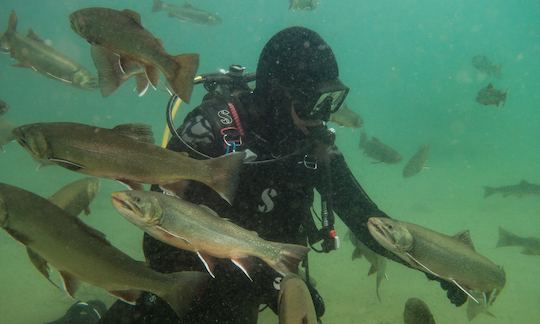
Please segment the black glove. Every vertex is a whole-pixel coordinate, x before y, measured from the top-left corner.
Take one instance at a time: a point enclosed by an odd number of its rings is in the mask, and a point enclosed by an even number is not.
[[[439,282],[442,289],[446,291],[447,298],[449,299],[451,303],[458,307],[464,304],[467,300],[467,295],[459,288],[454,284],[445,280],[428,273],[424,273],[429,280],[434,280]]]

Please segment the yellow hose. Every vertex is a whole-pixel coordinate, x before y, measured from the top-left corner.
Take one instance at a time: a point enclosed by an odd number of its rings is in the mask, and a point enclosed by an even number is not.
[[[167,145],[170,135],[171,135],[167,124],[166,122],[165,126],[162,139],[161,147],[165,148]],[[182,100],[181,99],[177,97],[177,98],[175,101],[172,112],[172,118],[174,121],[174,119],[179,108],[182,102]]]

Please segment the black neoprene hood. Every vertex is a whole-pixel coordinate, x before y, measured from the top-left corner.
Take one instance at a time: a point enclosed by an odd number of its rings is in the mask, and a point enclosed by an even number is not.
[[[322,82],[336,79],[339,73],[337,63],[333,51],[320,35],[309,29],[302,27],[291,27],[283,30],[274,35],[267,43],[263,49],[259,58],[256,74],[256,84],[257,92],[270,94],[275,82],[284,87],[301,88],[312,87]]]

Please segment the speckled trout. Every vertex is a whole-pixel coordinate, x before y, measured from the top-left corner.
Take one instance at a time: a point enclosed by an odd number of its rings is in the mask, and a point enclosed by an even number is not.
[[[198,286],[207,280],[208,276],[200,272],[184,272],[172,274],[164,274],[154,271],[143,263],[136,261],[113,246],[107,241],[102,233],[88,226],[48,200],[25,190],[6,184],[0,183],[0,226],[15,239],[29,248],[59,271],[68,294],[74,296],[80,280],[102,288],[118,298],[130,303],[135,303],[141,291],[148,291],[164,299],[179,316],[188,306],[195,294]]]
[[[381,245],[401,258],[412,267],[450,282],[454,284],[468,295],[470,299],[488,306],[493,303],[504,286],[506,280],[504,270],[482,255],[476,252],[468,231],[464,231],[452,236],[439,233],[418,225],[391,219],[373,217],[368,220],[368,228],[371,234]],[[479,294],[482,298],[478,298]]]
[[[266,241],[258,236],[256,232],[247,230],[226,219],[220,217],[209,208],[193,204],[180,198],[169,196],[156,192],[132,191],[112,193],[112,202],[115,208],[127,219],[158,240],[181,249],[196,252],[207,269],[213,277],[213,257],[230,259],[237,266],[249,277],[249,261],[248,257],[253,256],[260,258],[275,270],[284,275],[288,273],[296,273],[299,263],[310,250],[305,246]]]
[[[30,30],[26,36],[16,33],[17,19],[16,13],[13,10],[9,18],[7,30],[0,39],[0,46],[3,51],[9,52],[11,57],[17,61],[16,67],[28,68],[40,73],[48,77],[82,89],[96,89],[98,85],[97,80],[88,70],[70,58],[56,50],[44,42],[34,31]]]
[[[141,183],[160,185],[166,187],[184,180],[193,180],[204,183],[213,189],[229,202],[232,201],[236,188],[238,175],[245,153],[241,152],[206,160],[198,160],[192,159],[183,154],[159,147],[153,144],[152,132],[148,126],[139,124],[120,125],[110,129],[75,123],[36,123],[21,126],[13,130],[16,139],[35,159],[48,161],[71,170],[94,176],[119,180],[136,189],[142,189]]]

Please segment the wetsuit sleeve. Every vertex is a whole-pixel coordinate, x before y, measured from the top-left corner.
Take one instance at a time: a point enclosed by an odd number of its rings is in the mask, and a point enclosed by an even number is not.
[[[222,148],[216,140],[209,121],[205,117],[201,110],[200,106],[188,114],[184,120],[183,124],[177,129],[177,133],[182,137],[183,141],[182,141],[173,134],[167,146],[170,150],[181,152],[187,152],[192,158],[201,159],[206,158],[195,151],[211,157],[216,157],[224,154],[223,146]]]
[[[367,228],[367,220],[371,217],[388,217],[388,215],[379,209],[377,205],[372,201],[353,175],[341,153],[336,153],[331,160],[332,198],[333,208],[336,213],[355,236],[363,243],[375,252],[393,260],[403,263],[401,260],[385,249],[373,239]]]

